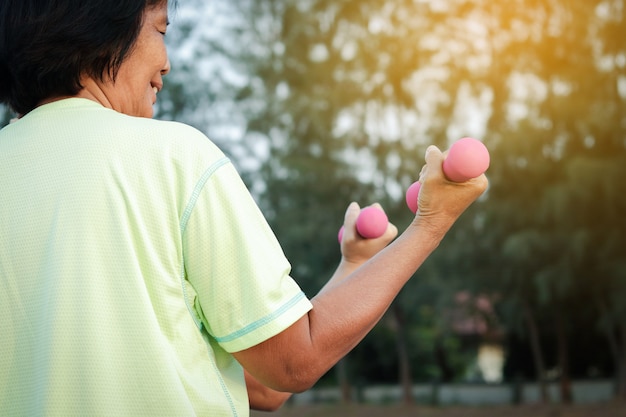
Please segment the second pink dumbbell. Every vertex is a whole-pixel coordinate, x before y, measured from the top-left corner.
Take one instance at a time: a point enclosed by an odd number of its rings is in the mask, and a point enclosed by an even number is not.
[[[371,206],[363,208],[360,212],[356,222],[356,229],[360,236],[367,239],[377,238],[383,235],[387,229],[388,222],[388,218],[384,211],[376,207]],[[343,237],[344,227],[342,226],[339,231],[338,238],[339,242],[341,242]]]

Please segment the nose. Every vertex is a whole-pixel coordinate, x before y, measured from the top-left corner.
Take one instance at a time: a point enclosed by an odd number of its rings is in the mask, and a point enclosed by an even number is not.
[[[161,70],[161,74],[162,76],[166,75],[170,72],[171,68],[171,66],[169,58],[168,58],[164,66]]]

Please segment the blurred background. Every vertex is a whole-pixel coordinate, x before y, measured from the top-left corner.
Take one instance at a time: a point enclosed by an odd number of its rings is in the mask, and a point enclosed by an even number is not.
[[[470,404],[603,403],[626,399],[626,3],[622,0],[212,0],[180,0],[167,35],[172,68],[158,101],[157,118],[187,122],[205,132],[232,158],[272,226],[293,266],[293,275],[308,295],[313,296],[330,276],[339,259],[337,233],[350,200],[365,206],[378,201],[401,230],[413,219],[404,201],[404,191],[418,176],[426,147],[432,143],[443,149],[461,137],[472,136],[484,141],[491,153],[490,190],[464,214],[426,264],[416,274],[372,333],[310,391],[292,398],[292,405],[318,403]],[[0,106],[0,120],[4,126],[13,115]]]

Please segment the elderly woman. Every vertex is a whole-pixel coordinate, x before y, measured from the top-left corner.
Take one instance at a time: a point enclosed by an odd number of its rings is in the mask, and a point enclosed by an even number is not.
[[[0,99],[22,117],[0,132],[0,416],[247,416],[250,408],[275,409],[292,393],[307,389],[361,340],[383,314],[401,288],[433,250],[459,215],[485,190],[485,176],[457,185],[446,180],[441,172],[442,153],[433,146],[427,150],[418,212],[413,223],[391,244],[398,231],[390,224],[382,238],[362,239],[354,230],[360,207],[353,202],[346,211],[341,263],[322,291],[309,301],[289,274],[291,268],[273,234],[228,158],[202,133],[184,124],[152,120],[153,107],[170,67],[164,41],[168,23],[168,5],[166,0],[1,0],[0,11]]]

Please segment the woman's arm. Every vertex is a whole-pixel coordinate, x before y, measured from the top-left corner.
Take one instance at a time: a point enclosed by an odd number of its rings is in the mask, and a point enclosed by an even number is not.
[[[342,252],[351,254],[346,260],[345,256],[333,275],[322,291],[327,290],[342,280],[387,245],[397,234],[397,228],[390,222],[384,235],[376,239],[364,239],[357,234],[354,227],[345,232],[342,242]],[[292,393],[276,391],[262,384],[247,371],[244,370],[249,399],[250,409],[264,411],[276,411],[291,397]],[[344,223],[353,225],[360,212],[360,208],[357,203],[351,203],[347,210]],[[374,205],[382,209],[378,203]]]
[[[313,309],[285,331],[258,345],[233,354],[242,365],[263,384],[280,391],[300,392],[309,388],[364,337],[380,319],[403,286],[436,248],[454,222],[473,201],[485,191],[488,182],[484,176],[461,183],[454,183],[445,179],[441,167],[444,156],[436,147],[430,147],[426,154],[426,164],[420,176],[422,187],[419,197],[419,210],[413,222],[396,240],[362,265],[350,258],[351,252],[345,253],[337,272],[325,287],[312,299]],[[346,214],[346,231],[352,230],[359,212],[352,209]]]
[[[265,411],[276,411],[289,399],[292,394],[287,392],[280,392],[271,389],[262,384],[246,371],[244,369],[246,385],[248,393],[250,407],[252,410]]]

